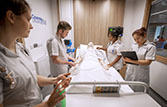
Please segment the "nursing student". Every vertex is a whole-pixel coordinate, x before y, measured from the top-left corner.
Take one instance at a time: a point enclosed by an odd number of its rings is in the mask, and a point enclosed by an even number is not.
[[[68,65],[73,66],[77,65],[73,62],[68,62],[68,59],[72,59],[70,60],[75,61],[75,59],[69,56],[66,52],[67,50],[65,45],[62,39],[64,39],[68,34],[72,27],[71,26],[68,22],[64,21],[60,21],[57,27],[57,31],[55,36],[47,41],[47,47],[49,56],[50,64],[51,75],[53,76],[57,76],[61,74],[69,72],[68,71]]]
[[[156,51],[156,47],[155,47],[154,43],[150,42],[147,40],[146,39],[147,35],[146,32],[147,32],[145,28],[143,27],[139,29],[138,29],[132,33],[133,38],[135,42],[132,46],[132,51],[135,51],[137,55],[138,59],[139,60],[132,60],[128,58],[124,58],[125,63],[126,62],[135,63],[133,64],[127,64],[127,69],[125,79],[127,81],[139,81],[144,82],[149,85],[149,75],[150,69],[149,69],[151,62],[155,60]],[[133,91],[142,91],[145,90],[141,87],[131,87],[135,90]],[[138,65],[133,65],[136,64]]]
[[[121,57],[122,57],[120,51],[121,51],[123,47],[123,43],[118,39],[119,35],[123,33],[123,29],[120,27],[116,27],[115,29],[109,28],[108,32],[108,36],[109,42],[106,48],[104,47],[97,47],[97,49],[101,49],[107,52],[107,56],[109,63],[107,66],[110,67],[114,67],[117,71],[121,71],[119,70],[121,69],[123,65]]]
[[[64,74],[57,76],[59,77],[51,78],[43,77],[36,74],[36,72],[34,64],[28,52],[24,46],[16,41],[19,38],[27,38],[29,35],[31,29],[33,28],[30,22],[31,18],[31,10],[28,4],[25,0],[0,0],[0,107],[53,107],[61,100],[65,98],[65,94],[64,92],[61,96],[60,93],[69,85],[71,78],[66,77],[71,74]],[[53,84],[57,85],[56,86],[50,97],[47,101],[43,102],[42,101],[42,95],[39,86],[51,85]],[[61,84],[62,88],[59,87]]]

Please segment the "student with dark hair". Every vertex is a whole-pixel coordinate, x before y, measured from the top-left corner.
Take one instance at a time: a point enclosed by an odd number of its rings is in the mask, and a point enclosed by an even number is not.
[[[19,38],[25,38],[29,36],[29,31],[33,28],[30,22],[31,18],[31,11],[30,7],[26,1],[24,0],[0,0],[0,107],[53,107],[61,100],[65,97],[65,93],[64,92],[61,96],[60,93],[69,85],[71,78],[66,77],[71,74],[64,74],[60,75],[57,77],[53,78],[49,78],[37,75],[35,67],[33,62],[28,51],[27,50],[21,43],[15,42]],[[42,95],[39,86],[52,85],[52,84],[56,85],[56,87],[50,97],[47,101],[42,102]],[[62,88],[59,87],[61,84]]]
[[[132,51],[135,51],[137,55],[138,59],[139,60],[132,60],[128,58],[123,58],[125,62],[135,63],[133,64],[129,64],[127,65],[127,69],[126,73],[125,80],[130,81],[139,81],[144,82],[149,85],[149,66],[153,60],[155,60],[156,51],[156,47],[155,47],[154,43],[150,42],[147,40],[146,41],[147,33],[146,35],[146,30],[143,26],[142,28],[138,29],[132,33],[133,38],[135,42],[132,46]],[[143,91],[143,88],[141,87],[133,87],[134,91]],[[138,65],[133,65],[136,64]]]
[[[109,27],[108,36],[109,42],[107,46],[107,48],[101,47],[97,47],[97,49],[101,49],[106,51],[107,53],[107,57],[109,62],[108,67],[112,67],[113,66],[118,72],[122,67],[123,65],[121,57],[122,57],[120,52],[123,48],[123,46],[122,42],[118,39],[119,35],[123,33],[123,29],[121,32],[120,28],[121,30],[121,27],[116,27],[116,28],[112,30],[111,31]]]

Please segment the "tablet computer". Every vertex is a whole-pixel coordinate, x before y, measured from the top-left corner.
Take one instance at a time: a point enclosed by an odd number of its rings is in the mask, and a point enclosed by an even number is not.
[[[122,56],[125,58],[125,57],[129,58],[133,60],[138,60],[138,59],[137,55],[135,51],[121,51]],[[137,65],[139,64],[129,63],[131,62],[125,62],[128,64],[132,64]]]

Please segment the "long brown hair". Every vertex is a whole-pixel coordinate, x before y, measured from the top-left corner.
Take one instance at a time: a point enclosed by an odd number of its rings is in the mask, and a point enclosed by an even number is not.
[[[9,9],[10,10],[16,15],[20,15],[26,12],[28,8],[30,8],[29,4],[24,0],[0,0],[0,25],[4,25],[5,21],[6,13]]]

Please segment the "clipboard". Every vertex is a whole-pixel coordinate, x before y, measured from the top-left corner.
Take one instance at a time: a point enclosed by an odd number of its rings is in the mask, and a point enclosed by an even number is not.
[[[121,51],[122,56],[125,58],[125,57],[129,58],[133,60],[138,60],[138,59],[137,55],[135,51]],[[128,64],[139,65],[137,64],[132,63],[128,62],[125,62]]]

